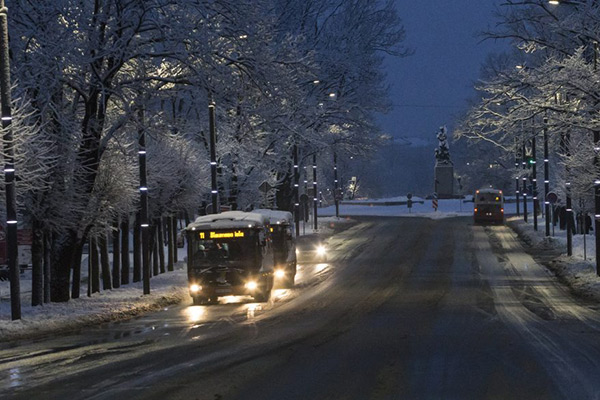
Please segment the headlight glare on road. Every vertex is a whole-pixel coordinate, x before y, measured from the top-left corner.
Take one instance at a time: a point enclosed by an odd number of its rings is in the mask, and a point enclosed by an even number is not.
[[[201,292],[202,288],[200,285],[197,284],[194,284],[190,285],[190,292],[195,293]]]
[[[258,286],[256,282],[254,281],[248,281],[245,285],[245,287],[249,290],[256,290]]]
[[[319,245],[316,250],[318,256],[324,256],[326,254],[326,250],[324,246],[323,245]]]
[[[275,278],[281,279],[285,277],[285,271],[282,269],[277,269],[275,272]]]

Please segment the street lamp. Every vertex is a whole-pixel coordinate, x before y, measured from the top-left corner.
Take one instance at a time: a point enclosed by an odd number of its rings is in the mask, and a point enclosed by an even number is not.
[[[549,163],[548,140],[548,131],[547,133],[548,118],[544,117],[543,139],[544,147],[543,152],[544,150],[544,200],[546,220],[545,221],[545,235],[550,237],[550,203],[548,199],[549,187]]]
[[[11,314],[12,320],[21,319],[20,290],[20,281],[18,261],[17,218],[17,213],[15,181],[14,139],[11,127],[12,118],[11,113],[10,74],[8,28],[8,11],[3,0],[0,0],[0,32],[1,36],[0,43],[0,91],[1,117],[3,133],[5,166],[4,170],[5,178],[7,225],[7,235],[6,239],[7,257],[10,279]]]
[[[219,200],[217,185],[217,172],[216,149],[216,145],[215,108],[215,104],[211,102],[209,105],[209,116],[210,156],[211,178],[211,186],[212,214],[216,214],[220,213]]]

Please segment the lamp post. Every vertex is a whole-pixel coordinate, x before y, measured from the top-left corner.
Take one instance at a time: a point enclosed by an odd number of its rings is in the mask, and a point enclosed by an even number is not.
[[[147,167],[146,162],[146,147],[145,132],[142,126],[140,128],[138,142],[138,157],[139,163],[140,185],[139,189],[140,193],[140,201],[141,205],[140,216],[140,225],[142,237],[142,268],[143,290],[143,294],[150,294],[150,265],[149,238],[148,207]],[[140,125],[143,119],[143,109],[139,109]]]
[[[313,172],[313,206],[314,218],[313,227],[314,231],[318,231],[318,216],[317,218],[318,206],[317,173],[316,157],[316,153],[314,153],[313,156],[313,166],[312,164]]]
[[[209,125],[210,147],[210,155],[211,177],[211,187],[212,209],[212,213],[216,214],[220,212],[218,193],[217,184],[217,173],[216,150],[216,139],[215,116],[215,104],[211,102],[209,105]]]
[[[536,149],[536,137],[534,134],[531,139],[532,155],[532,173],[533,177],[532,179],[533,211],[534,231],[538,231],[538,220],[537,216],[538,210],[538,205],[537,203],[538,199],[537,184]]]
[[[337,154],[338,153],[334,152],[334,196],[335,202],[336,218],[339,218],[339,190],[338,180],[337,159]]]
[[[545,213],[546,217],[545,222],[545,235],[550,237],[550,203],[548,199],[549,187],[549,165],[548,142],[548,134],[547,130],[548,118],[544,117],[543,139],[544,145],[543,151],[544,153],[544,197]]]
[[[8,10],[5,6],[4,0],[0,0],[0,32],[2,36],[0,40],[0,97],[5,159],[5,166],[4,171],[5,179],[7,226],[6,238],[7,256],[10,280],[11,314],[12,320],[21,319],[20,289],[20,280],[18,262],[17,217],[15,178],[14,143],[11,125],[12,120],[11,111],[9,45],[8,30]]]
[[[519,146],[518,142],[519,142],[518,138],[515,138],[515,187],[516,207],[516,211],[518,218],[520,215],[520,192],[519,171],[519,166],[520,168],[519,159]]]
[[[293,170],[294,178],[293,176],[294,182],[294,218],[296,231],[296,235],[299,235],[300,230],[299,229],[300,214],[299,187],[299,174],[298,153],[298,149],[296,143],[293,147]]]
[[[565,184],[566,200],[566,224],[567,234],[566,232],[567,240],[567,255],[572,257],[572,242],[573,216],[572,205],[571,190],[570,173],[570,169],[568,163],[566,163],[565,170],[566,180]],[[565,150],[566,158],[568,159],[570,155],[570,134],[567,132],[563,137],[563,145]]]
[[[524,222],[528,223],[527,201],[527,179],[526,172],[525,174],[522,178],[522,184],[523,206],[523,212]],[[524,171],[527,167],[526,163],[526,144],[525,140],[523,140],[522,151],[522,163]]]
[[[600,177],[597,177],[594,182],[594,224],[596,269],[597,275],[600,276],[600,232],[599,234],[600,226]],[[595,151],[594,162],[595,170],[597,171],[600,164],[599,156],[600,150],[600,131],[594,131],[594,153]],[[594,72],[597,71],[598,54],[599,50],[597,41],[593,41],[594,51]]]

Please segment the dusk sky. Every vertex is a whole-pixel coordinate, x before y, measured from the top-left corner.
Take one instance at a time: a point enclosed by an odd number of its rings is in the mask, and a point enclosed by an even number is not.
[[[434,140],[436,132],[441,125],[447,125],[452,130],[454,116],[465,109],[467,99],[474,95],[473,84],[478,79],[480,67],[488,54],[499,52],[508,47],[506,42],[482,41],[478,34],[489,26],[493,26],[496,21],[493,13],[496,4],[500,4],[502,0],[421,0],[396,0],[398,13],[406,30],[406,39],[404,44],[414,50],[414,55],[403,58],[390,58],[386,64],[391,95],[394,107],[388,115],[381,117],[383,131],[397,137],[419,137]]]

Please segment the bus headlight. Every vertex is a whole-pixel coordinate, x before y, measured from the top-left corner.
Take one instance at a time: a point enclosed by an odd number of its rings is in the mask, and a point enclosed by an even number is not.
[[[276,271],[275,269],[275,278],[280,279],[284,278],[285,276],[285,271],[281,269],[277,269]]]
[[[190,284],[190,289],[189,289],[191,293],[197,293],[201,291],[202,289],[202,287],[200,285],[196,284],[192,284],[191,286]]]
[[[248,281],[245,285],[246,289],[251,290],[251,291],[256,290],[258,286],[256,282],[254,281]]]
[[[324,246],[323,245],[319,245],[316,250],[317,255],[320,256],[324,256],[326,254],[326,250]]]

